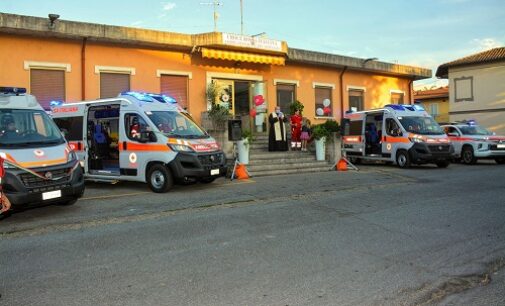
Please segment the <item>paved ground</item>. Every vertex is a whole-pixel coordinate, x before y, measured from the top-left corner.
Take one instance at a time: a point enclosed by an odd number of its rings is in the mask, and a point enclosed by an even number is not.
[[[431,305],[503,305],[505,297],[505,222],[505,167],[490,163],[474,166],[451,165],[447,170],[427,166],[406,170],[383,166],[363,166],[360,172],[329,172],[299,176],[264,177],[248,181],[219,181],[209,185],[180,186],[168,194],[152,194],[141,184],[88,185],[85,198],[72,207],[45,207],[22,212],[0,221],[0,305]]]

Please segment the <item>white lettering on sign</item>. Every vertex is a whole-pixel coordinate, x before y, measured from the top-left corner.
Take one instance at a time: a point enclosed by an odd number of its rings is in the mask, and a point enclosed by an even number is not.
[[[281,41],[264,38],[247,36],[243,35],[226,33],[222,33],[223,44],[244,47],[262,49],[276,51],[282,51],[282,43]]]

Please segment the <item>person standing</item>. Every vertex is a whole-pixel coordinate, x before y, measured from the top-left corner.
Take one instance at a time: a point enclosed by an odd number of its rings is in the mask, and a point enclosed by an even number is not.
[[[285,122],[287,122],[287,119],[281,111],[280,107],[276,106],[275,111],[269,115],[269,142],[268,147],[269,151],[287,151],[288,149],[287,139],[285,126]]]
[[[296,110],[294,114],[294,115],[291,116],[291,149],[294,150],[300,150],[301,148],[301,138],[300,140],[302,126],[302,122],[303,118],[300,114],[300,110]]]
[[[5,174],[4,161],[3,157],[0,157],[0,214],[7,212],[11,207],[11,204],[9,200],[5,195],[3,191],[3,178]]]
[[[301,151],[307,151],[307,143],[310,139],[311,129],[311,123],[309,119],[305,118],[303,120],[304,122],[302,128],[300,139],[302,144]]]

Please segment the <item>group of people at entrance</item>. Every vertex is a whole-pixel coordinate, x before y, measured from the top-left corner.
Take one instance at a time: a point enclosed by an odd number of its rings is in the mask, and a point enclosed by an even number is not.
[[[281,112],[280,107],[276,107],[274,112],[269,115],[269,123],[270,127],[269,132],[269,151],[288,151],[289,147],[288,146],[287,134],[285,124],[288,120],[286,116]],[[291,133],[291,150],[307,151],[307,144],[310,139],[310,121],[307,119],[302,117],[299,110],[296,110],[294,114],[290,117]]]

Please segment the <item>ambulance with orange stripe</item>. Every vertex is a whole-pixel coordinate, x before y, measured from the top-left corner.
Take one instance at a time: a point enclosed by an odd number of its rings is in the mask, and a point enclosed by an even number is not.
[[[153,192],[167,192],[175,183],[196,182],[209,183],[226,174],[225,156],[216,141],[209,134],[196,124],[187,111],[181,108],[172,97],[156,94],[133,92],[125,92],[114,98],[58,105],[52,107],[52,116],[79,157],[85,172],[85,177],[90,180],[112,182],[120,180],[146,182]]]
[[[5,160],[4,165],[6,172],[2,182],[3,190],[10,201],[14,209],[32,206],[56,203],[61,204],[73,204],[81,197],[84,191],[84,181],[82,169],[75,153],[69,146],[56,125],[39,104],[34,96],[26,94],[26,89],[13,87],[0,87],[0,156]]]
[[[432,117],[420,105],[386,105],[385,108],[358,112],[350,112],[345,115],[344,122],[343,150],[348,158],[353,162],[357,163],[362,160],[392,162],[403,168],[407,168],[414,164],[434,163],[439,167],[444,168],[448,166],[454,152],[454,148],[444,131]]]

